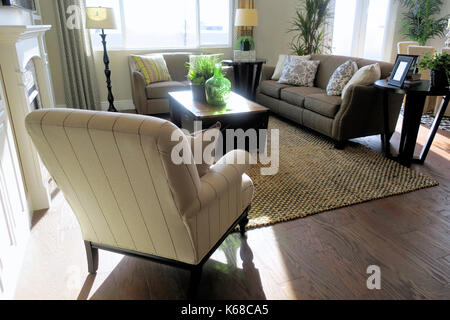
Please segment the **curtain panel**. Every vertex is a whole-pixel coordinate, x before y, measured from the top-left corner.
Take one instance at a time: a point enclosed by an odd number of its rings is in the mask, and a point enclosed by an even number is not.
[[[57,22],[55,28],[57,33],[62,62],[62,68],[67,108],[94,110],[101,110],[98,88],[98,84],[94,62],[94,54],[91,43],[89,30],[85,28],[85,0],[59,0],[54,2]]]

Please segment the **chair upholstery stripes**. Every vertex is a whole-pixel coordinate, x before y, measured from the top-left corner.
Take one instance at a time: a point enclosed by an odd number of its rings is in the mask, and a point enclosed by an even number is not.
[[[222,237],[250,203],[253,193],[252,181],[244,174],[250,165],[227,164],[225,160],[245,151],[233,151],[212,167],[209,173],[200,179],[194,163],[175,165],[171,159],[171,150],[179,141],[171,141],[172,132],[179,129],[168,121],[146,116],[63,109],[33,111],[26,119],[27,129],[44,163],[64,194],[79,222],[84,240],[108,246],[150,254],[195,265],[201,261]],[[190,150],[186,137],[180,142]]]

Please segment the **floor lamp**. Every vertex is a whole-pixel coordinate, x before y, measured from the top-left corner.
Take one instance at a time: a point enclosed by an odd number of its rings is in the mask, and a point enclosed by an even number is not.
[[[100,35],[102,42],[104,50],[104,56],[103,58],[105,66],[106,84],[107,82],[108,96],[109,105],[108,112],[118,112],[114,105],[114,97],[112,93],[111,76],[111,71],[109,65],[110,63],[106,43],[106,35],[104,31],[106,29],[116,29],[117,27],[113,8],[95,7],[87,7],[86,10],[86,29],[101,29],[102,33]]]

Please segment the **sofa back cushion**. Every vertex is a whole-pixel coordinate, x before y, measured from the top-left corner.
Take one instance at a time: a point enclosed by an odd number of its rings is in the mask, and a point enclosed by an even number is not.
[[[325,55],[316,54],[311,56],[311,60],[316,60],[320,61],[320,63],[316,77],[314,85],[319,88],[326,89],[329,81],[334,72],[337,68],[348,60],[352,60],[356,62],[359,68],[375,63],[379,63],[381,70],[381,79],[386,78],[392,70],[394,65],[391,63],[379,61],[370,60],[359,58],[345,56]]]
[[[193,53],[182,52],[178,53],[164,53],[163,56],[165,60],[170,74],[173,81],[183,82],[187,80],[188,69],[186,67],[186,63],[189,62],[189,56]]]

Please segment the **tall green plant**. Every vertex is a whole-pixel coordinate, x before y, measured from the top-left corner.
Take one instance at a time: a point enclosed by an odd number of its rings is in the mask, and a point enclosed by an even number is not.
[[[301,10],[296,10],[296,14],[291,23],[291,28],[287,31],[295,34],[290,44],[292,51],[299,55],[305,55],[322,53],[324,47],[325,34],[324,27],[326,24],[329,16],[328,9],[331,0],[302,0],[303,4]]]
[[[450,15],[448,14],[442,17],[438,18],[438,16],[441,12],[441,9],[443,2],[442,0],[396,0],[407,10],[400,21],[402,27],[400,32],[406,39],[419,42],[420,45],[425,45],[428,40],[438,37],[441,38],[445,37],[445,32]]]

